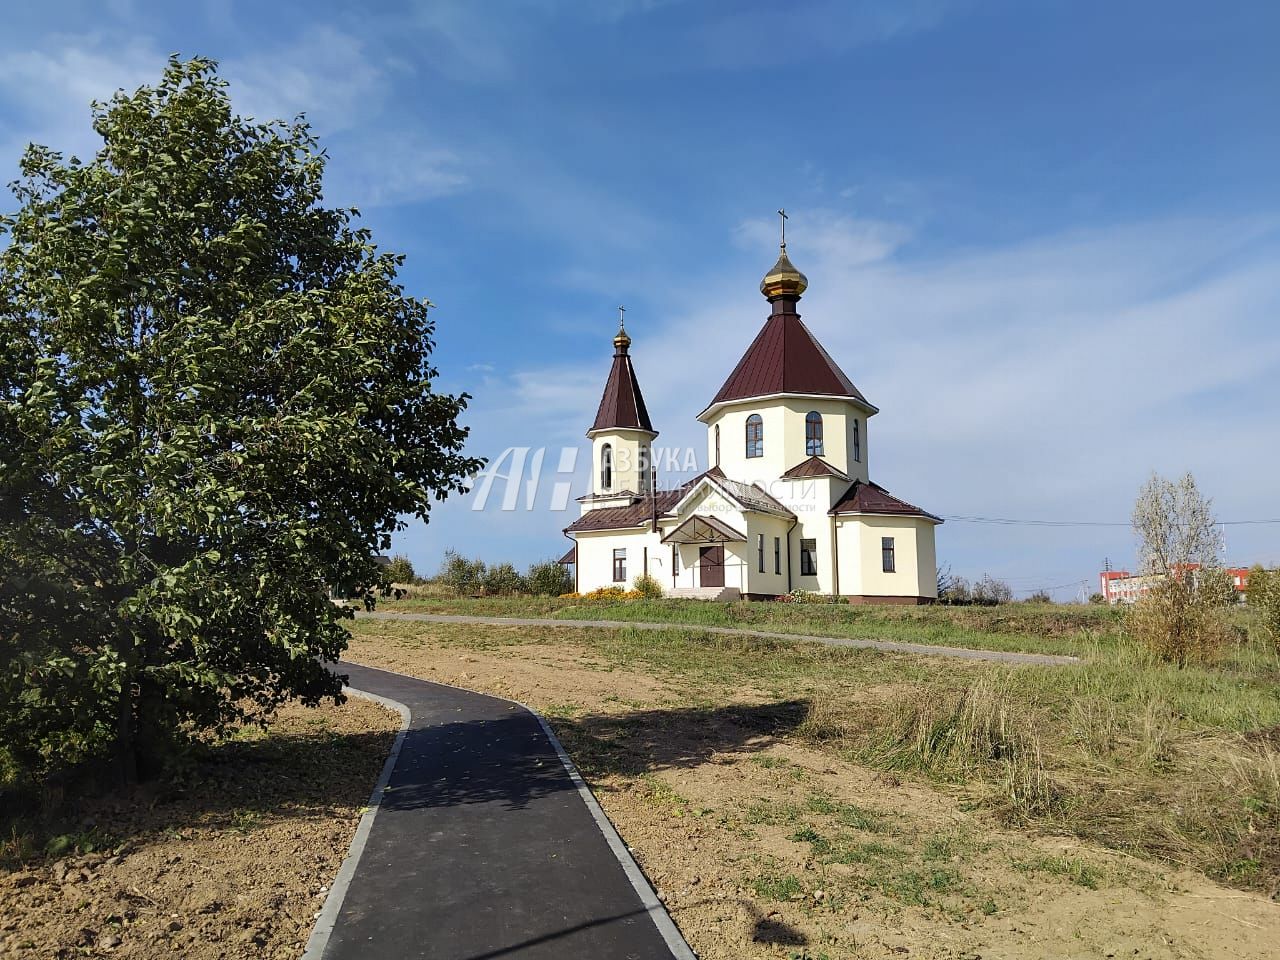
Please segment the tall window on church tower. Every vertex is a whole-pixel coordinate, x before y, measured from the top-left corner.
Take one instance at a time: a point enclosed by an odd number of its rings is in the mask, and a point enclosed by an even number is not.
[[[601,457],[600,478],[602,491],[607,491],[612,488],[613,470],[612,445],[605,443],[601,449]]]
[[[861,449],[860,426],[860,421],[855,418],[853,421],[853,458],[855,462],[861,462]]]
[[[720,425],[716,424],[714,428],[714,466],[720,466]]]
[[[822,417],[817,411],[810,411],[806,417],[806,456],[823,456],[823,428]]]
[[[746,458],[763,457],[763,424],[762,417],[757,414],[752,414],[746,420]]]

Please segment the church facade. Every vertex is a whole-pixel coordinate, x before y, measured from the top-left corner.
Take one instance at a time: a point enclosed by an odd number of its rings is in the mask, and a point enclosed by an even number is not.
[[[651,460],[656,436],[629,353],[631,339],[621,326],[614,340],[613,363],[595,419],[587,435],[592,441],[592,492],[579,499],[581,514],[564,532],[576,543],[564,560],[574,564],[578,592],[613,586],[629,588],[640,575],[649,573],[673,596],[767,599],[796,590],[845,596],[852,602],[925,603],[937,598],[935,531],[941,519],[895,496],[869,479],[869,421],[878,411],[853,384],[802,322],[796,308],[808,281],[789,259],[784,241],[779,259],[760,284],[771,310],[765,324],[707,407],[696,418],[705,425],[709,469],[676,487],[660,490]]]

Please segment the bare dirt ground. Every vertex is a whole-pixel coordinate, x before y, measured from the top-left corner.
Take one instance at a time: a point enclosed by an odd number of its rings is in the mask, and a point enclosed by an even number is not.
[[[168,785],[107,797],[83,808],[81,843],[97,851],[28,865],[27,869],[0,874],[0,956],[30,958],[111,957],[128,958],[298,958],[329,886],[341,862],[401,720],[394,712],[354,697],[341,707],[286,707],[268,734],[252,731],[214,749],[185,786]]]
[[[354,639],[348,657],[359,662],[522,701],[547,715],[693,947],[704,960],[781,957],[797,960],[914,957],[960,960],[1007,958],[1274,958],[1280,955],[1280,905],[1264,897],[1220,887],[1200,875],[1065,838],[1037,836],[1003,826],[957,790],[952,794],[919,780],[881,774],[787,737],[802,706],[753,687],[718,689],[707,681],[622,666],[547,633],[535,643],[509,647],[511,628],[488,628],[473,644],[435,641],[429,628],[391,633],[366,624]]]

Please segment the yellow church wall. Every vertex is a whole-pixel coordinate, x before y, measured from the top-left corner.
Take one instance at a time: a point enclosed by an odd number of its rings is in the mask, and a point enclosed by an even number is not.
[[[720,427],[720,467],[728,477],[767,485],[807,458],[805,420],[810,411],[817,411],[823,418],[823,459],[855,479],[868,479],[867,415],[863,409],[845,400],[819,397],[776,397],[728,405],[708,421],[708,462],[715,465],[715,428]],[[746,454],[746,421],[753,414],[761,415],[764,431],[763,456],[748,458]],[[854,420],[859,421],[861,461],[852,460]]]
[[[937,597],[934,524],[922,518],[861,515],[855,517],[837,518],[840,594],[866,596]],[[882,537],[894,537],[895,570],[892,574],[883,572],[882,553]]]

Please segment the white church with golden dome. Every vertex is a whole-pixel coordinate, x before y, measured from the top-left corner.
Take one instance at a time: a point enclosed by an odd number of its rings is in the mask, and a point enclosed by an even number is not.
[[[788,259],[784,237],[780,257],[759,286],[772,308],[766,322],[714,397],[697,417],[706,427],[708,470],[672,489],[660,489],[652,464],[651,447],[658,434],[651,423],[629,354],[630,338],[622,327],[614,340],[613,363],[594,422],[586,435],[592,440],[592,493],[580,498],[581,515],[564,531],[576,544],[564,560],[574,564],[578,592],[611,586],[629,587],[639,575],[650,573],[671,596],[766,599],[797,590],[847,597],[852,603],[929,603],[938,596],[934,531],[941,519],[894,496],[870,479],[870,418],[878,412],[812,335],[796,310],[808,280]]]

